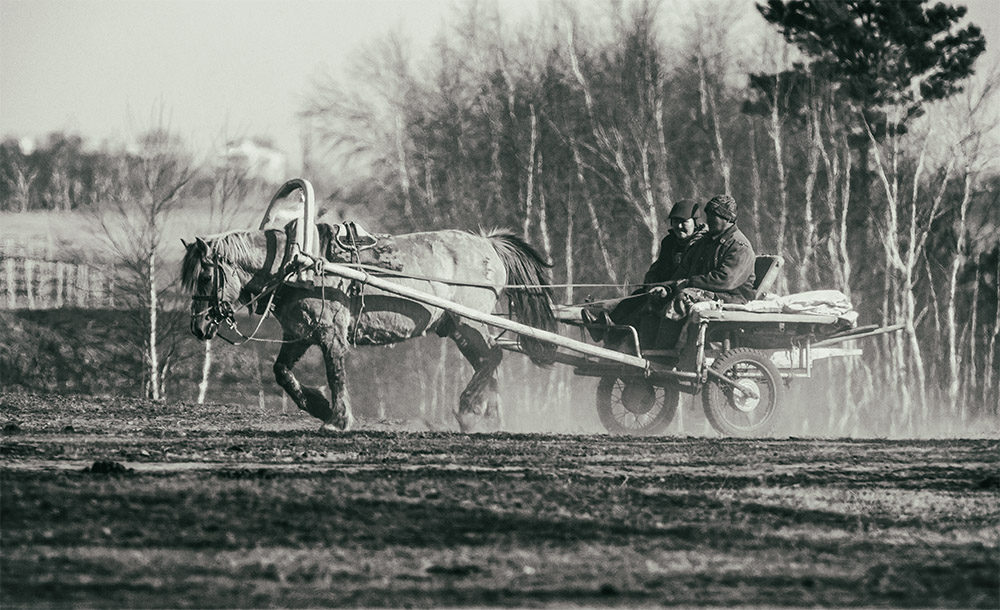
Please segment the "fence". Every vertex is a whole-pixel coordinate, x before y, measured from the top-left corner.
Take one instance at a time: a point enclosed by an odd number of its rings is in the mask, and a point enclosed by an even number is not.
[[[55,258],[56,249],[53,237],[51,232],[27,234],[8,234],[0,233],[0,259],[8,257],[41,260],[51,260]]]
[[[100,308],[113,308],[115,304],[114,280],[112,275],[100,267],[92,265],[9,257],[0,259],[0,309],[53,309],[65,307]]]

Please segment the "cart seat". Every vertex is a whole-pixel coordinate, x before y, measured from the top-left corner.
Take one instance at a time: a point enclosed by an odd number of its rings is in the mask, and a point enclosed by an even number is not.
[[[754,291],[754,299],[760,299],[772,285],[776,279],[783,264],[783,257],[776,255],[761,255],[756,257],[754,269],[755,279],[753,287]]]

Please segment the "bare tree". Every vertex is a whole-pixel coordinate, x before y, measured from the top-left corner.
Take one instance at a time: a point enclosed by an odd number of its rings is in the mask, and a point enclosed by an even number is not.
[[[4,168],[2,176],[12,193],[11,201],[6,207],[14,211],[23,212],[28,211],[30,204],[30,196],[34,184],[40,171],[21,161]]]
[[[117,260],[127,277],[123,283],[124,300],[131,311],[146,312],[136,325],[142,332],[134,340],[142,347],[146,368],[145,395],[154,400],[162,399],[164,383],[173,361],[173,346],[163,355],[159,346],[161,335],[161,317],[164,313],[163,295],[169,283],[160,267],[165,223],[175,209],[185,188],[195,175],[194,165],[183,151],[180,141],[165,127],[161,117],[157,127],[141,136],[134,153],[122,153],[113,174],[105,185],[103,200],[95,212],[98,223]]]
[[[960,157],[962,185],[961,198],[955,215],[953,230],[957,240],[948,271],[948,284],[945,316],[946,320],[947,366],[948,373],[947,392],[948,403],[953,413],[958,408],[961,379],[960,374],[963,365],[958,344],[959,322],[957,318],[958,302],[959,274],[970,259],[969,236],[970,232],[969,219],[970,204],[981,176],[994,157],[989,149],[989,132],[995,128],[998,117],[993,105],[1000,80],[1000,73],[995,69],[980,85],[969,88],[965,94],[951,99],[944,116],[956,122],[953,129],[953,135],[957,140],[954,157]],[[969,367],[976,367],[976,333],[974,323],[971,337]],[[976,315],[977,299],[973,298],[970,315],[974,322]]]
[[[412,157],[414,146],[407,128],[407,113],[419,110],[420,90],[411,71],[408,44],[399,35],[393,34],[368,46],[350,69],[352,85],[348,87],[332,78],[320,84],[315,95],[303,113],[317,129],[319,138],[331,149],[356,163],[369,163],[377,188],[401,201],[403,220],[413,225],[421,195],[433,200],[433,191],[421,193],[414,189],[413,174],[422,168],[415,166]],[[424,205],[425,209],[433,213],[434,207]]]
[[[214,160],[212,171],[212,188],[209,194],[209,217],[210,231],[216,232],[231,228],[237,215],[242,211],[258,184],[251,174],[252,169],[245,159],[223,154]],[[197,403],[203,405],[209,388],[213,355],[213,340],[203,341],[201,377],[198,387]],[[230,139],[224,132],[219,139],[224,143],[230,143]]]

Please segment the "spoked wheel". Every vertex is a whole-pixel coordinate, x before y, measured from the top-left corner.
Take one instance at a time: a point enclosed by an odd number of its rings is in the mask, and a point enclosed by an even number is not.
[[[724,353],[712,363],[711,368],[749,391],[745,393],[710,375],[702,390],[704,409],[707,417],[713,427],[724,435],[740,437],[753,437],[766,435],[772,431],[778,419],[779,412],[782,406],[784,389],[779,370],[763,352],[749,348],[738,348]]]
[[[675,388],[654,386],[642,379],[626,380],[616,377],[604,377],[599,382],[597,392],[597,409],[601,422],[610,433],[643,436],[663,434],[675,415],[679,400],[679,393]]]

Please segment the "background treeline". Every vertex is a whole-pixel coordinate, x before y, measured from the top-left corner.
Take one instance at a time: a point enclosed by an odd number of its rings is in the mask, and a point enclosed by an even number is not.
[[[740,225],[760,253],[779,253],[787,262],[779,293],[833,287],[848,294],[862,314],[861,324],[905,323],[905,331],[866,343],[864,361],[823,364],[816,374],[829,382],[828,390],[803,394],[830,398],[826,411],[811,403],[797,406],[817,433],[907,433],[995,424],[1000,410],[999,310],[1000,206],[998,202],[996,78],[976,62],[986,43],[960,7],[914,2],[793,2],[764,3],[749,15],[746,3],[550,3],[531,23],[513,24],[484,4],[470,3],[440,33],[429,51],[413,52],[404,39],[392,35],[361,48],[348,75],[315,85],[303,110],[303,174],[343,215],[383,232],[503,226],[519,229],[550,258],[560,303],[620,295],[628,283],[639,282],[668,226],[666,215],[673,201],[729,192],[740,202]],[[245,168],[200,165],[162,130],[153,130],[138,151],[86,151],[78,138],[57,134],[28,154],[12,140],[0,146],[0,206],[7,210],[69,210],[141,201],[143,231],[163,232],[164,197],[186,209],[263,209],[268,184],[253,186]],[[136,248],[119,248],[139,279],[165,274],[161,266],[149,271],[162,240],[149,237]],[[458,354],[428,345],[426,361],[435,379],[468,376]],[[565,369],[537,373],[549,401],[574,401]],[[168,270],[160,287],[141,286],[132,292],[146,309],[163,309],[156,293],[174,279]],[[144,315],[144,350],[157,341],[156,320]],[[232,227],[214,213],[202,234]],[[359,352],[357,358],[393,359],[385,351]],[[419,381],[421,393],[439,382]],[[174,331],[158,330],[161,342]],[[522,367],[512,357],[504,367]]]
[[[837,288],[851,296],[866,323],[905,323],[905,331],[872,343],[862,371],[848,363],[839,378],[854,380],[854,390],[843,394],[850,407],[836,426],[854,430],[867,414],[879,413],[890,428],[903,429],[941,417],[964,421],[998,413],[997,367],[1000,219],[997,190],[995,75],[969,80],[985,42],[977,26],[963,22],[964,8],[918,2],[768,2],[748,18],[745,4],[696,3],[675,15],[676,3],[614,3],[598,19],[572,2],[554,3],[541,19],[516,27],[475,4],[443,33],[428,56],[413,57],[402,40],[390,37],[367,49],[350,78],[320,85],[306,114],[323,141],[345,161],[344,170],[362,164],[372,170],[341,194],[396,230],[503,225],[519,228],[552,259],[561,302],[571,302],[618,292],[574,289],[572,285],[639,282],[667,227],[666,216],[672,201],[729,192],[741,203],[740,224],[760,253],[780,253],[787,262],[779,291]]]
[[[194,160],[194,155],[168,125],[160,123],[141,133],[131,145],[114,147],[105,145],[97,150],[81,136],[66,132],[52,132],[44,140],[27,142],[9,137],[0,142],[0,212],[87,211],[100,206],[125,182],[142,174],[136,167],[149,162],[151,150],[169,145],[171,154],[177,161],[199,169],[189,184],[185,185],[183,198],[207,209],[220,197],[219,189],[239,179],[239,199],[272,185],[243,160],[227,155],[225,150],[201,161]],[[265,139],[256,138],[265,150],[273,145]],[[232,201],[236,192],[225,197],[227,201]]]

